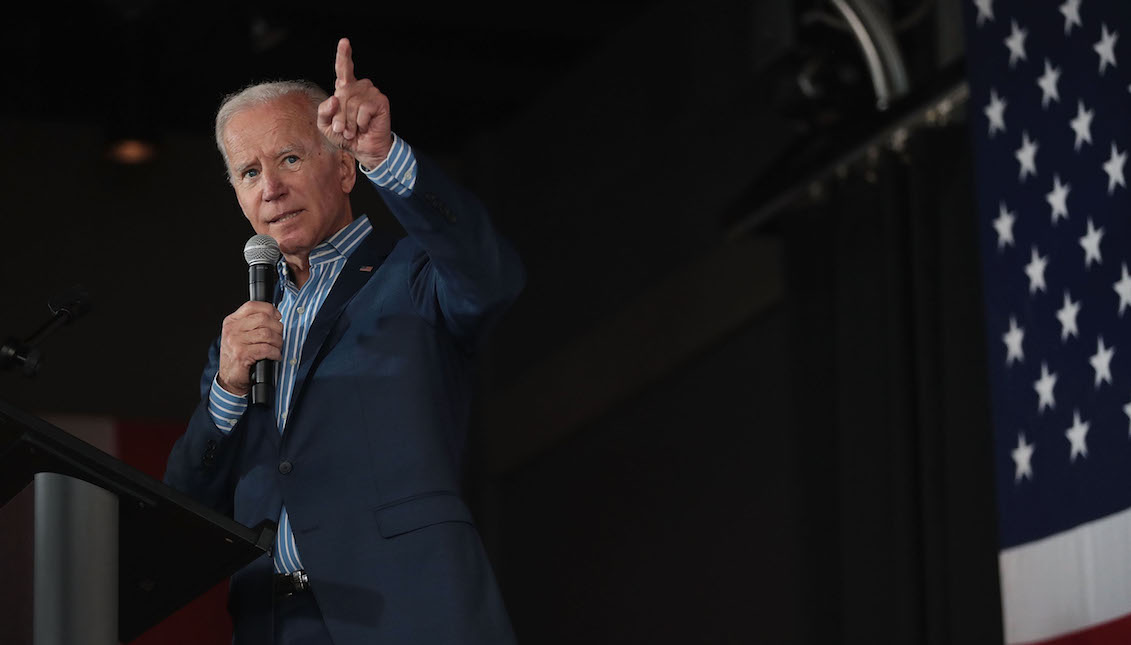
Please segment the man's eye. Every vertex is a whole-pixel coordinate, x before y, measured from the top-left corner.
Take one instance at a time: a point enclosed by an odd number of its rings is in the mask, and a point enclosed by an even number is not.
[[[249,169],[243,172],[243,177],[248,179],[253,178],[258,175],[258,169]]]
[[[288,155],[288,156],[284,158],[287,163],[292,165],[298,162],[299,158],[295,155]]]

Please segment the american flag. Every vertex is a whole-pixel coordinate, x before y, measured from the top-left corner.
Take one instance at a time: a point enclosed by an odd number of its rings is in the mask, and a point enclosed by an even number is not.
[[[1131,216],[1125,166],[1131,139],[1131,2],[1118,0],[964,0],[974,148],[992,395],[1003,619],[1006,643],[1131,642]]]

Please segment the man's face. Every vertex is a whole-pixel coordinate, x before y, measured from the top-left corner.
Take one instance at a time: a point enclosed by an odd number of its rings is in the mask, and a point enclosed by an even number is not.
[[[327,148],[317,127],[315,113],[302,97],[289,96],[237,112],[226,125],[223,138],[230,165],[231,181],[242,209],[256,233],[269,235],[275,239],[284,255],[305,258],[314,247],[352,221],[348,197],[355,179],[353,164],[348,154]]]

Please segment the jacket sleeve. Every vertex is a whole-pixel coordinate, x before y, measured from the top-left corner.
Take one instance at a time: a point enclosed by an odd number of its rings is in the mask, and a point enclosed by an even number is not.
[[[410,287],[414,303],[419,313],[433,323],[441,322],[456,336],[466,341],[473,341],[480,337],[517,297],[525,283],[525,270],[517,252],[494,228],[482,203],[470,193],[449,179],[432,161],[421,155],[416,155],[416,179],[412,190],[403,195],[382,189],[384,201],[412,239],[424,251],[413,260]]]
[[[164,477],[165,483],[189,495],[198,501],[231,517],[233,510],[235,460],[244,433],[246,414],[228,433],[219,429],[209,413],[209,391],[219,365],[219,338],[210,347],[208,361],[201,378],[201,399],[190,419],[185,433],[179,438],[170,452]]]

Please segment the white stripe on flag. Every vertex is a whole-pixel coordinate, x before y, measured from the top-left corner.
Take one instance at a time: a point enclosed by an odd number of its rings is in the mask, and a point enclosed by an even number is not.
[[[1023,643],[1047,639],[1110,621],[1131,613],[1131,580],[1125,573],[1131,569],[1131,508],[1041,540],[1004,550],[999,554],[1005,637],[1007,643]]]

